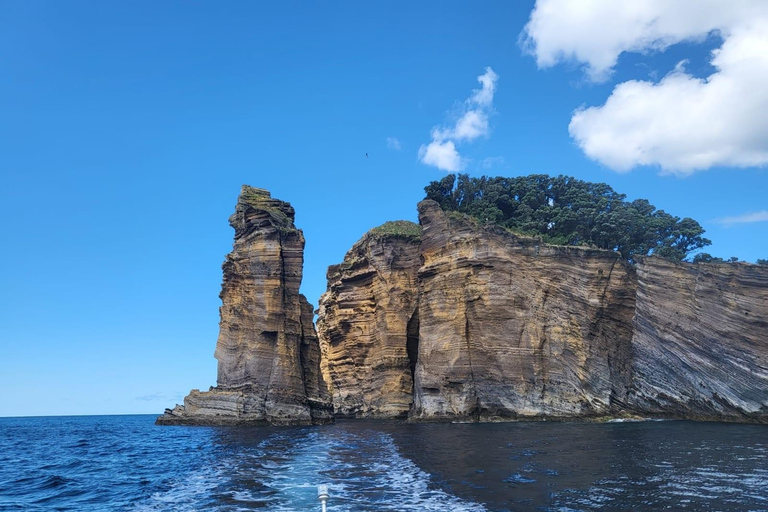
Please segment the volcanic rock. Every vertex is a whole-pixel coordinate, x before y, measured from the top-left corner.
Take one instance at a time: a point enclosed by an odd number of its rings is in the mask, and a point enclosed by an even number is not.
[[[594,249],[545,245],[535,238],[521,237],[495,225],[483,225],[461,214],[444,212],[434,201],[426,200],[419,204],[419,217],[422,228],[421,247],[422,266],[419,270],[419,346],[415,374],[412,418],[489,421],[522,418],[602,416],[616,411],[625,400],[630,382],[630,361],[636,278],[633,269],[615,252]]]
[[[398,220],[373,229],[352,247],[341,264],[330,267],[327,274],[328,290],[320,299],[317,326],[323,354],[323,372],[331,389],[335,415],[346,417],[406,417],[412,401],[413,378],[412,373],[418,335],[418,320],[417,301],[418,295],[417,272],[420,265],[419,248],[420,229],[418,225]]]
[[[632,344],[634,378],[630,404],[640,413],[667,417],[706,420],[754,421],[768,423],[768,267],[743,263],[699,264],[680,263],[658,258],[645,258],[638,265],[637,303]]]
[[[158,424],[314,424],[332,421],[330,397],[320,371],[320,350],[313,322],[313,308],[299,291],[302,275],[304,240],[303,233],[294,226],[294,210],[289,203],[274,199],[265,190],[243,186],[235,211],[228,221],[235,230],[234,247],[222,266],[224,276],[221,294],[220,331],[215,353],[218,364],[217,386],[206,392],[194,390],[184,399],[184,405],[176,407],[157,419]]]

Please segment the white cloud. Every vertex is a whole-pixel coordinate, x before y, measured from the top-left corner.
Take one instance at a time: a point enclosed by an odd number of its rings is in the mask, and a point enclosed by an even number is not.
[[[540,69],[550,67],[562,62],[571,61],[584,64],[589,78],[603,80],[608,78],[621,53],[633,52],[661,51],[678,42],[700,40],[713,31],[720,31],[726,38],[732,28],[766,15],[766,2],[762,0],[638,0],[630,2],[618,2],[614,0],[538,0],[521,36],[523,49],[535,56]]]
[[[523,47],[533,54],[542,68],[568,61],[583,62],[587,76],[594,80],[607,79],[622,52],[662,51],[676,42],[701,40],[714,31],[723,38],[722,46],[713,52],[711,62],[716,71],[702,80],[685,72],[684,61],[658,83],[634,80],[618,84],[604,104],[575,110],[568,131],[587,156],[619,172],[626,172],[639,165],[659,165],[663,172],[685,175],[715,166],[758,166],[768,164],[768,116],[763,115],[768,105],[768,3],[762,0],[723,0],[617,2],[610,0],[538,0],[523,36]]]
[[[387,137],[387,147],[388,149],[397,151],[401,150],[401,144],[399,140],[397,138],[393,137]]]
[[[478,137],[487,135],[489,132],[489,128],[487,116],[485,113],[479,110],[470,110],[463,115],[456,123],[455,127],[451,136],[458,140],[473,140]]]
[[[434,127],[431,133],[432,140],[429,144],[421,146],[419,150],[419,158],[422,163],[434,166],[449,172],[455,172],[463,169],[467,161],[461,157],[456,148],[456,142],[470,142],[482,136],[488,136],[490,132],[488,117],[492,109],[492,103],[498,75],[488,66],[483,75],[478,76],[477,80],[481,83],[481,88],[473,90],[472,95],[463,103],[461,114],[452,126],[444,127]]]
[[[489,67],[486,67],[485,73],[477,78],[481,85],[481,89],[473,90],[473,94],[469,100],[471,102],[483,107],[490,107],[495,93],[495,86],[499,76]]]
[[[465,162],[460,156],[453,141],[445,141],[433,140],[430,144],[421,146],[419,150],[419,159],[425,164],[430,165],[449,172],[456,172],[462,170],[465,166]]]
[[[761,222],[768,222],[768,210],[761,210],[763,211],[754,212],[736,216],[725,217],[717,220],[718,223],[727,227],[737,224]]]

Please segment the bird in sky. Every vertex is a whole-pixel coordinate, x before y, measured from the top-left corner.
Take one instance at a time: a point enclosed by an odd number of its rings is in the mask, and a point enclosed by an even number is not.
[[[370,157],[369,156],[368,153],[365,153],[366,158]]]

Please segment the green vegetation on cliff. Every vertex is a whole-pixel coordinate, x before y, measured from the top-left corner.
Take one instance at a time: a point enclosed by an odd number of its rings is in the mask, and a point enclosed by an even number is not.
[[[372,229],[367,233],[380,236],[385,235],[391,235],[412,240],[419,240],[421,236],[421,228],[418,224],[408,221],[401,220],[397,221],[389,221],[379,226]]]
[[[713,256],[708,253],[703,252],[695,255],[691,261],[694,263],[735,263],[739,261],[737,257],[731,257],[727,259],[722,258]]]
[[[272,198],[270,192],[264,189],[243,185],[240,196],[240,200],[244,203],[269,214],[273,224],[277,229],[284,233],[295,232],[299,230],[294,226],[293,215],[293,208],[288,203]]]
[[[439,181],[434,181],[425,187],[426,198],[436,200],[444,210],[465,213],[483,222],[492,222],[518,233],[542,237],[544,242],[560,245],[587,245],[620,252],[625,259],[632,261],[639,256],[652,254],[675,260],[683,260],[693,251],[711,244],[710,240],[703,237],[704,229],[693,219],[676,217],[656,208],[644,199],[626,201],[626,195],[618,193],[605,183],[592,183],[565,176],[532,175],[512,178],[490,177],[471,178],[465,174],[451,174]]]

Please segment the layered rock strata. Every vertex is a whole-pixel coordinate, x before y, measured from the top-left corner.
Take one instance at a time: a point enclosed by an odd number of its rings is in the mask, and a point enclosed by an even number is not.
[[[235,230],[234,248],[224,262],[220,332],[215,354],[219,364],[217,386],[205,392],[193,390],[181,404],[157,419],[158,424],[238,425],[243,424],[316,424],[332,421],[333,414],[344,417],[409,418],[416,420],[482,421],[548,418],[596,418],[626,415],[768,423],[768,267],[748,264],[689,264],[648,257],[631,266],[616,253],[591,248],[551,246],[440,208],[433,200],[419,203],[420,226],[402,221],[388,223],[367,233],[327,275],[328,289],[319,302],[318,334],[314,328],[312,307],[299,291],[302,275],[304,237],[294,224],[294,209],[265,191],[244,186],[230,223]]]
[[[221,294],[220,331],[215,353],[218,364],[217,386],[206,392],[194,390],[184,399],[184,404],[168,411],[156,421],[160,424],[317,424],[333,420],[330,397],[320,371],[320,349],[313,322],[313,308],[299,291],[302,277],[304,238],[302,232],[294,226],[294,210],[289,203],[274,199],[264,190],[243,186],[235,211],[228,221],[235,231],[234,247],[222,266],[224,276]]]
[[[412,416],[416,419],[456,419],[497,420],[518,418],[602,416],[616,411],[626,399],[631,380],[630,361],[636,275],[617,253],[602,250],[544,245],[537,239],[519,237],[498,226],[480,225],[462,215],[443,212],[435,202],[428,200],[419,204],[419,217],[422,228],[421,253],[423,264],[419,271],[419,352],[416,366]]]
[[[638,266],[637,303],[632,344],[633,390],[631,396],[632,406],[641,414],[694,419],[768,422],[768,267],[748,264],[686,264],[655,258],[645,258]]]
[[[319,324],[324,373],[333,385],[333,399],[336,415],[390,417],[404,414],[410,399],[409,418],[416,420],[490,421],[515,419],[635,416],[761,422],[768,423],[768,267],[748,264],[690,264],[649,257],[630,267],[617,253],[597,249],[545,245],[534,238],[516,236],[501,227],[481,224],[464,215],[444,212],[432,200],[420,203],[421,244],[412,239],[366,236],[352,248],[341,265],[328,269],[328,291],[321,300]],[[409,394],[409,375],[413,375],[413,387]]]
[[[318,332],[321,340],[323,372],[331,388],[335,415],[347,417],[406,417],[412,401],[413,377],[412,372],[417,350],[418,328],[417,299],[418,295],[417,272],[420,265],[419,246],[419,225],[398,220],[373,229],[352,247],[341,264],[330,267],[327,274],[328,290],[319,301]]]

